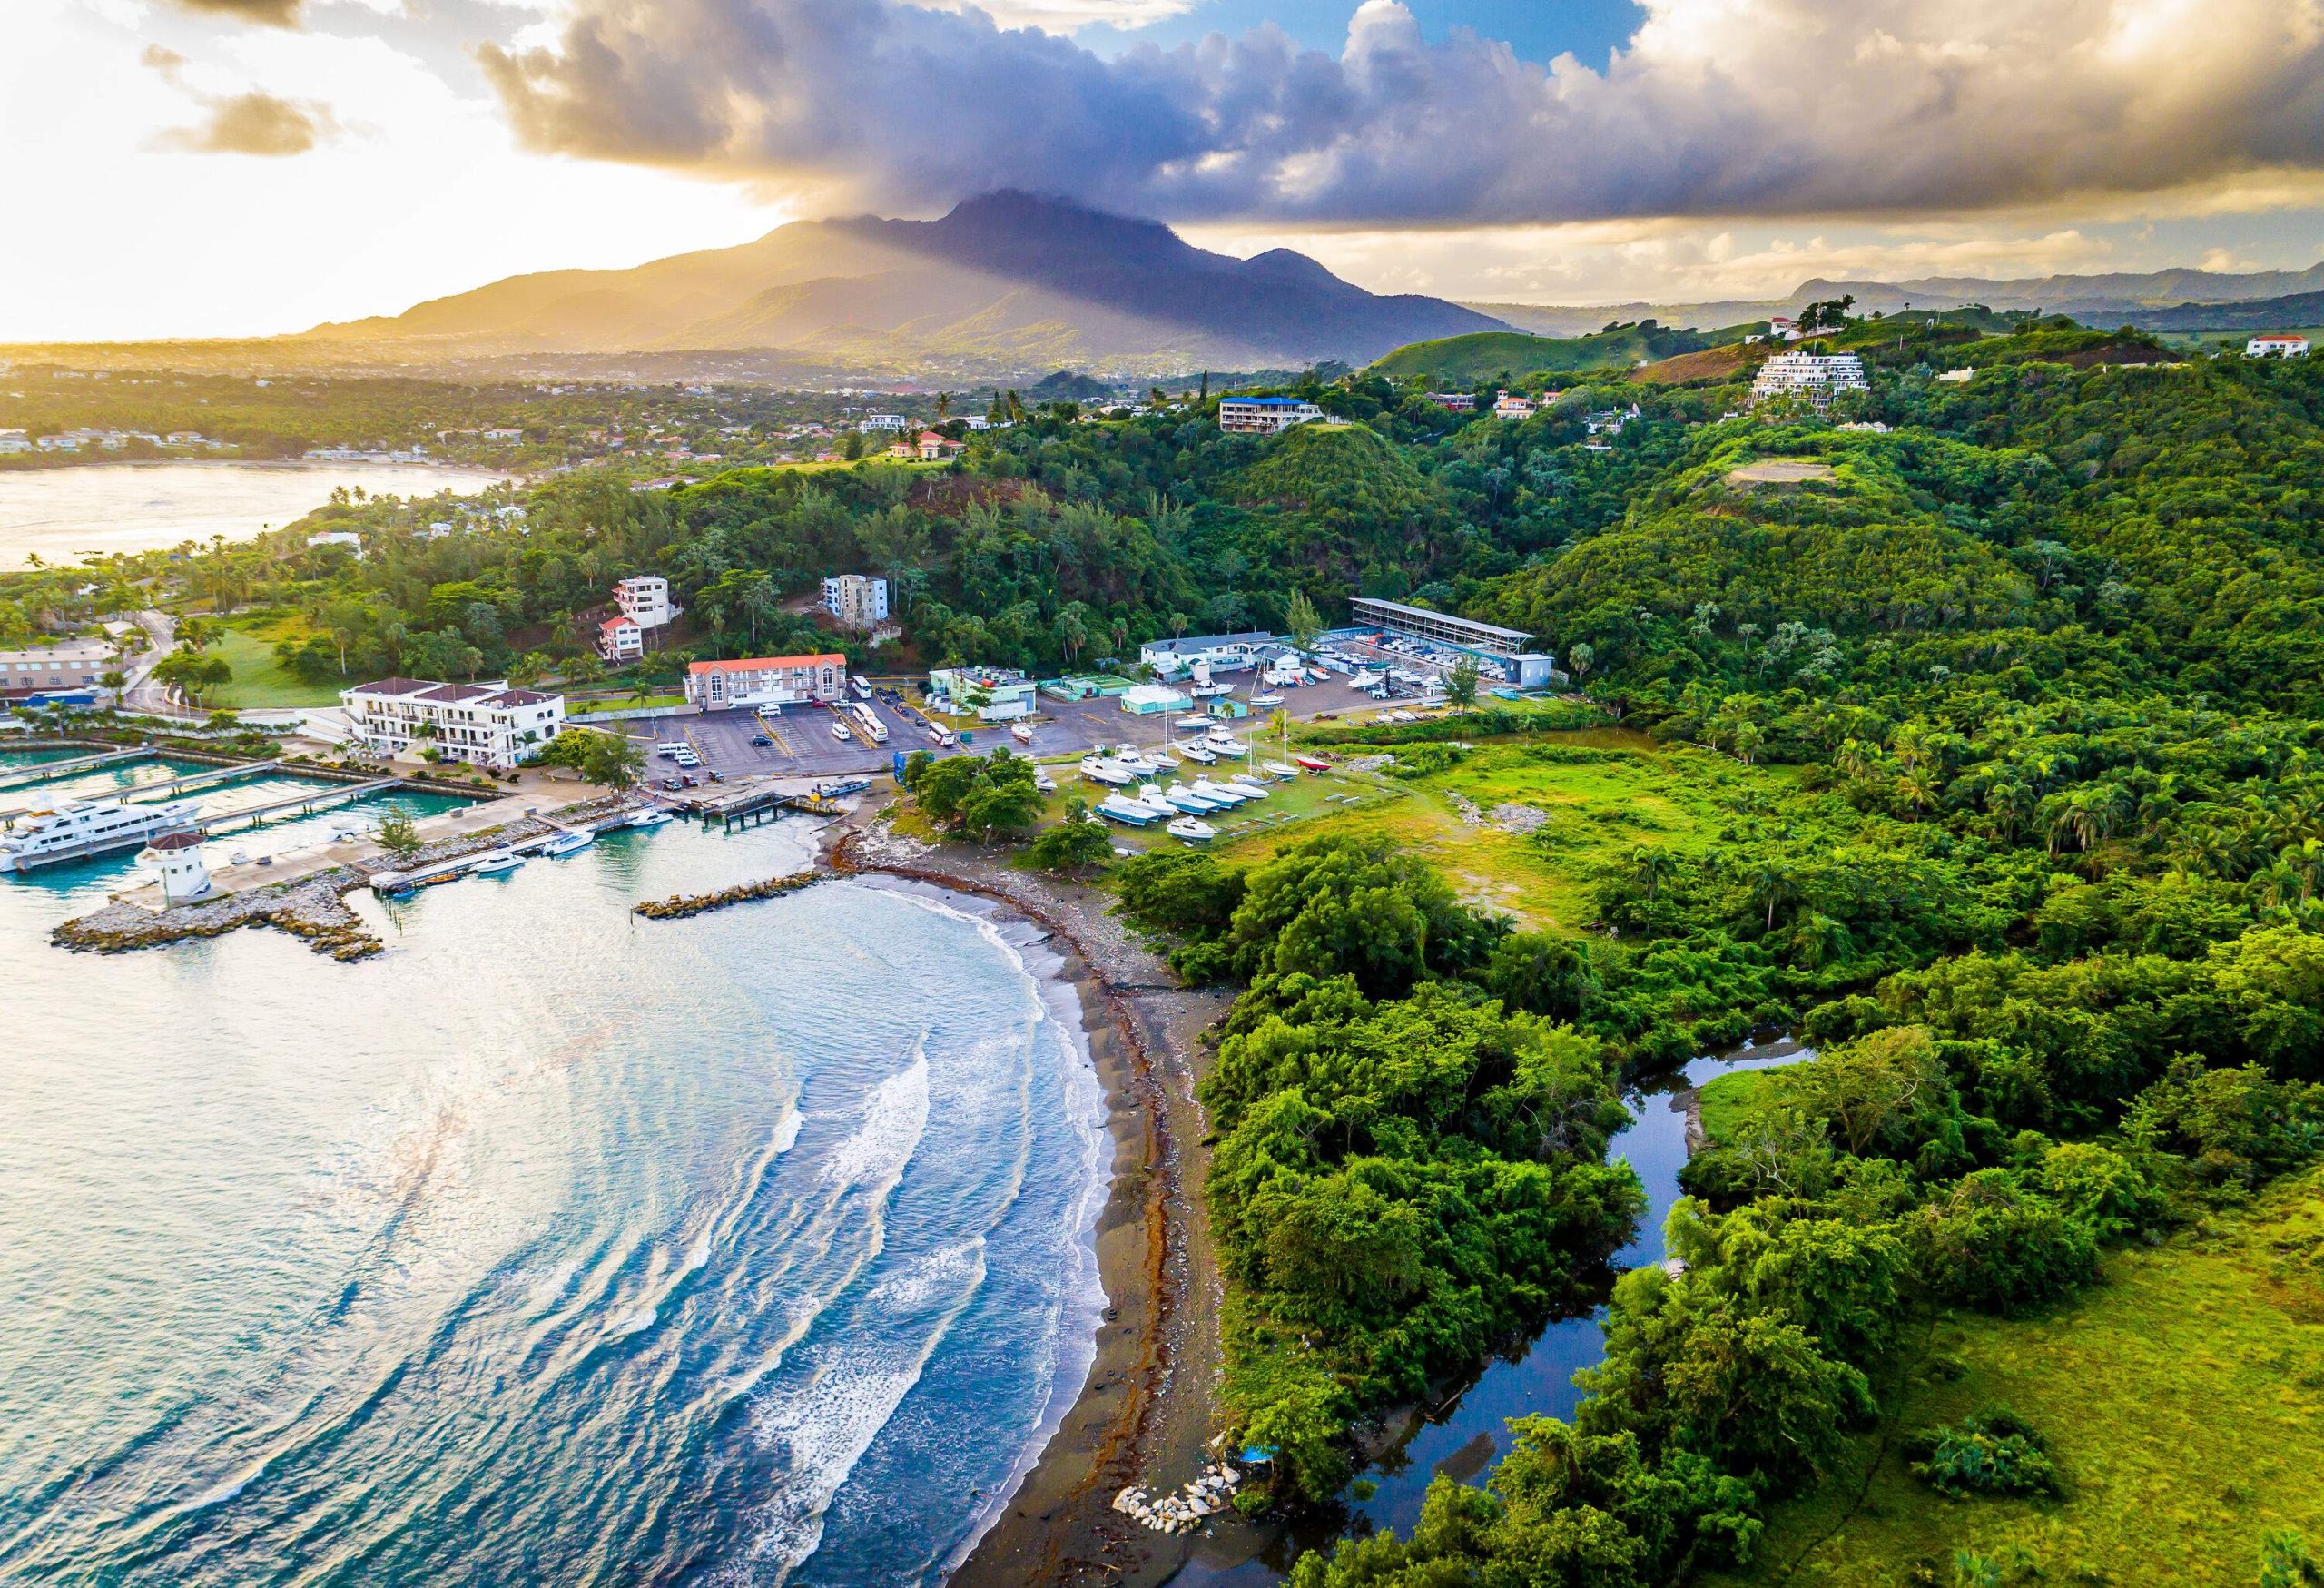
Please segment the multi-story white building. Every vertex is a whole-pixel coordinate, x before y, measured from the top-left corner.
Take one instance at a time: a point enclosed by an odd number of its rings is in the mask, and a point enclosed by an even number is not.
[[[1866,391],[1868,384],[1860,358],[1855,354],[1821,355],[1799,352],[1777,353],[1763,364],[1753,384],[1753,403],[1779,399],[1802,399],[1819,409],[1828,407],[1835,396],[1846,391]]]
[[[841,654],[830,653],[782,657],[700,661],[691,664],[684,684],[687,701],[706,711],[773,705],[779,705],[842,698],[846,684],[846,661]]]
[[[345,690],[340,696],[352,740],[366,749],[389,755],[415,755],[431,746],[445,759],[502,769],[512,767],[555,738],[565,725],[566,704],[563,696],[509,687],[504,683],[457,684],[390,677]]]
[[[2258,358],[2271,357],[2290,358],[2306,356],[2309,350],[2309,340],[2302,336],[2279,334],[2260,336],[2250,339],[2245,345],[2246,357]]]
[[[645,629],[625,613],[617,613],[599,624],[598,649],[600,654],[608,662],[621,664],[640,659],[645,653]]]
[[[861,422],[861,428],[874,430],[901,431],[906,429],[907,422],[905,417],[900,414],[872,412],[865,415]]]
[[[80,639],[0,653],[0,689],[12,691],[90,688],[99,686],[103,675],[115,665],[117,653],[110,640]]]
[[[1286,397],[1259,397],[1256,398],[1225,398],[1219,402],[1218,419],[1221,429],[1232,433],[1275,434],[1299,424],[1324,420],[1325,412],[1315,404]]]
[[[620,580],[613,590],[615,606],[641,629],[649,629],[667,625],[683,613],[673,602],[667,579],[657,576],[637,575]]]
[[[854,574],[826,577],[822,582],[822,606],[844,627],[866,630],[884,622],[890,615],[889,582],[883,577]]]

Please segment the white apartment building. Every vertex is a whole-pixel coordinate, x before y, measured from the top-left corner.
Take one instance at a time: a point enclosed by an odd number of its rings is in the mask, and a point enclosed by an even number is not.
[[[112,643],[100,639],[80,639],[0,653],[0,690],[97,688],[103,674],[114,666],[117,654]]]
[[[1867,390],[1868,384],[1860,358],[1854,354],[1821,355],[1787,351],[1768,359],[1755,380],[1752,396],[1753,403],[1779,399],[1802,399],[1819,409],[1827,408],[1835,396],[1842,392]]]
[[[340,698],[353,741],[368,750],[389,755],[414,755],[431,746],[444,758],[502,770],[512,767],[555,738],[564,726],[566,705],[563,696],[509,687],[504,683],[457,684],[390,677],[342,691]]]
[[[1230,433],[1276,434],[1299,424],[1324,420],[1326,416],[1317,405],[1287,397],[1261,397],[1254,398],[1224,398],[1219,402],[1218,419],[1221,429]]]
[[[861,429],[878,430],[901,431],[908,428],[904,415],[875,412],[866,414],[861,422]]]
[[[822,605],[842,626],[853,629],[868,629],[886,621],[890,613],[888,580],[883,577],[852,574],[823,578],[822,589]]]
[[[623,579],[615,587],[614,600],[621,611],[643,630],[668,625],[683,611],[672,602],[668,580],[658,576],[640,575]]]
[[[2277,357],[2284,358],[2303,357],[2310,350],[2309,339],[2294,335],[2263,335],[2249,339],[2245,348],[2245,356],[2254,358]]]

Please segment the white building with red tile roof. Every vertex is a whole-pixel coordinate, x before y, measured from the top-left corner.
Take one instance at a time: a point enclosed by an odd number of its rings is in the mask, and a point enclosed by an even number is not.
[[[2290,358],[2306,356],[2309,350],[2309,340],[2300,336],[2286,334],[2255,336],[2248,340],[2245,349],[2246,356],[2254,358],[2271,357]]]
[[[599,623],[598,651],[606,660],[617,665],[639,659],[645,652],[645,630],[636,619],[625,613],[618,613]]]
[[[554,739],[564,726],[566,702],[560,695],[509,687],[506,683],[464,684],[389,677],[341,691],[341,702],[354,744],[379,755],[417,758],[432,747],[442,759],[501,769],[511,768]]]
[[[685,681],[686,700],[706,711],[773,705],[780,705],[841,698],[846,686],[846,658],[836,652],[780,657],[701,661],[691,664]]]

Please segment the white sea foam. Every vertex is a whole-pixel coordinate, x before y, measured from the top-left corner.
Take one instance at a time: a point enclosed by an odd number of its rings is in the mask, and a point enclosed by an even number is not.
[[[923,1043],[915,1045],[912,1062],[906,1070],[878,1083],[872,1091],[857,1131],[835,1148],[822,1168],[826,1182],[843,1187],[891,1189],[925,1134],[930,1107],[929,1068]]]
[[[766,1390],[753,1413],[753,1430],[783,1475],[759,1515],[750,1554],[760,1568],[750,1579],[782,1583],[819,1548],[828,1508],[863,1455],[921,1377],[928,1360],[983,1280],[985,1246],[980,1238],[935,1249],[904,1265],[872,1287],[858,1303],[858,1318],[802,1360],[796,1378]]]
[[[776,1128],[773,1139],[773,1149],[778,1156],[788,1152],[795,1145],[806,1118],[794,1103],[788,1110]]]

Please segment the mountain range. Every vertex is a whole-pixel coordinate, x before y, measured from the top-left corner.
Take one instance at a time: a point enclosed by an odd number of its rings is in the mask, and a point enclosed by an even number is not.
[[[1611,323],[1653,318],[1665,324],[1712,329],[1794,313],[1807,303],[1854,296],[1856,313],[1893,312],[1905,308],[1943,309],[1979,303],[1991,309],[2063,313],[2092,326],[2109,329],[2126,324],[2177,330],[2156,320],[2209,307],[2215,312],[2197,317],[2206,329],[2256,329],[2316,321],[2285,318],[2300,311],[2277,301],[2324,291],[2324,262],[2302,270],[2223,272],[2181,267],[2159,271],[1993,280],[1972,277],[1922,277],[1894,281],[1810,278],[1782,298],[1581,306],[1472,302],[1466,306],[1523,330],[1562,338],[1588,334]]]
[[[1003,191],[964,202],[939,220],[849,219],[793,222],[741,247],[680,254],[624,271],[563,271],[514,277],[388,317],[317,327],[306,339],[430,357],[777,352],[793,363],[884,372],[1001,377],[1070,366],[1127,375],[1306,366],[1332,359],[1360,365],[1410,341],[1505,327],[1494,318],[1435,298],[1374,294],[1341,280],[1309,257],[1284,249],[1241,260],[1190,246],[1167,226],[1026,193]]]

